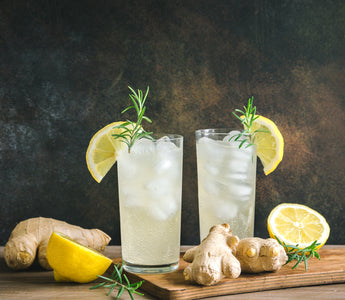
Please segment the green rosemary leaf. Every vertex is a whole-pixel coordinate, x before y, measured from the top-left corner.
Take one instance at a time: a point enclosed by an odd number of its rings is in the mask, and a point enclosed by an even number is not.
[[[239,109],[235,109],[235,111],[241,113],[241,114],[245,115],[245,112]],[[244,105],[244,110],[246,110],[246,108]]]
[[[321,260],[319,253],[315,252],[313,252],[314,256],[315,257],[319,260]]]
[[[107,294],[108,297],[110,294],[111,294],[115,287],[115,285],[113,285]]]
[[[129,95],[129,96],[132,101],[134,105],[133,107],[134,107],[138,115],[140,113],[140,109],[137,102],[136,101],[132,95]],[[126,109],[125,110],[126,112]]]
[[[306,247],[301,249],[298,244],[294,245],[288,245],[284,242],[280,240],[276,235],[275,237],[279,244],[283,246],[287,254],[288,258],[287,262],[284,264],[287,264],[292,261],[295,260],[297,261],[293,267],[291,268],[293,269],[297,268],[302,261],[303,261],[305,266],[305,270],[307,270],[308,266],[308,260],[312,257],[316,257],[320,260],[321,259],[318,253],[317,252],[317,247],[321,244],[317,242],[317,240],[313,242],[313,243]]]
[[[120,284],[121,283],[122,285],[122,275],[121,277],[122,273],[122,265],[119,271],[118,266],[117,267],[117,268],[115,268],[117,274],[117,278]]]
[[[137,291],[133,291],[131,292],[141,296],[144,296],[144,294]]]
[[[149,91],[149,86],[146,91],[145,95],[142,102],[142,105],[144,105],[148,95]]]
[[[138,115],[138,119],[137,123],[139,123],[139,125],[142,121],[146,108],[147,107],[143,107],[143,109],[141,111]]]
[[[149,122],[150,123],[152,123],[151,119],[147,118],[149,117],[143,116],[143,119]]]
[[[126,108],[121,112],[123,114],[124,113],[128,110],[136,107],[134,106],[130,106]]]
[[[118,292],[116,298],[118,300],[125,290],[126,290],[132,299],[133,299],[132,293],[134,293],[140,295],[144,295],[136,290],[142,285],[143,281],[136,282],[131,284],[127,277],[123,272],[123,266],[122,264],[118,264],[116,265],[112,265],[114,266],[114,270],[111,274],[110,278],[103,276],[99,275],[98,277],[104,280],[106,280],[105,281],[94,286],[89,288],[91,289],[100,288],[98,287],[110,288],[109,292],[107,293],[108,297],[116,287],[118,288]]]
[[[147,132],[143,130],[141,124],[143,120],[148,121],[146,122],[152,123],[151,119],[145,116],[146,107],[144,105],[148,95],[149,91],[149,87],[148,86],[144,96],[143,93],[139,88],[137,93],[132,87],[128,87],[131,92],[133,92],[129,96],[133,104],[122,111],[122,113],[126,112],[131,109],[135,109],[137,116],[137,121],[133,122],[128,120],[126,122],[113,128],[120,128],[124,131],[118,134],[113,134],[114,139],[122,138],[122,141],[126,144],[128,148],[128,152],[130,152],[131,148],[134,144],[136,140],[145,136],[152,135],[152,132]],[[141,133],[142,131],[146,133],[143,135]]]
[[[98,275],[98,277],[107,281],[111,281],[112,280],[108,278],[101,275]]]
[[[254,145],[255,143],[255,135],[260,132],[269,132],[267,131],[257,130],[253,131],[252,127],[254,123],[254,121],[260,117],[256,115],[256,106],[253,106],[253,97],[252,97],[248,99],[248,105],[243,107],[243,110],[237,109],[231,113],[238,119],[239,119],[244,127],[244,130],[237,136],[242,137],[244,134],[246,138],[246,141],[239,144],[239,148],[241,148],[245,142],[249,143],[245,147],[247,148]],[[240,117],[237,113],[241,113]],[[237,140],[239,139],[234,139]]]
[[[247,140],[244,140],[240,143],[239,147],[240,149],[243,145],[243,144],[247,142]]]
[[[95,286],[89,288],[91,289],[95,289],[101,287],[103,287],[106,283],[107,282],[103,282]]]
[[[237,118],[242,122],[242,121],[241,117],[237,115],[237,114],[233,112],[233,115]],[[243,112],[243,114],[244,114],[244,113]]]
[[[123,293],[124,292],[124,288],[122,285],[119,289],[116,299],[119,299]]]
[[[126,275],[124,273],[123,276],[128,286],[132,286],[131,285]]]

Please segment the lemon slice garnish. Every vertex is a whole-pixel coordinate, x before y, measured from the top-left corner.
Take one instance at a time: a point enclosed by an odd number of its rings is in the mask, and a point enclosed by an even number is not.
[[[120,128],[113,128],[124,123],[125,122],[114,122],[104,127],[97,132],[92,138],[87,149],[86,156],[86,160],[88,168],[91,174],[96,181],[100,182],[107,173],[116,162],[118,152],[127,145],[120,140],[122,139],[116,139],[111,135],[120,133],[124,130]]]
[[[272,238],[277,237],[282,241],[289,245],[294,245],[298,244],[300,248],[305,248],[317,240],[320,245],[318,248],[325,244],[329,236],[330,230],[328,223],[323,216],[316,211],[304,205],[287,203],[279,205],[272,210],[268,218],[267,223],[269,233]]]
[[[274,171],[282,160],[284,151],[284,140],[281,133],[277,127],[274,122],[269,119],[262,116],[259,116],[253,123],[251,132],[253,132],[256,130],[264,130],[268,132],[257,132],[255,135],[255,140],[254,142],[257,146],[257,154],[264,168],[265,175],[267,175]]]

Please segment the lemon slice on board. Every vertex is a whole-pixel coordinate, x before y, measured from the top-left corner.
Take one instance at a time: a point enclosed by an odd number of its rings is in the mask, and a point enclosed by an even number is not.
[[[103,275],[113,261],[97,251],[82,245],[70,239],[66,236],[57,232],[53,232],[49,240],[47,248],[47,258],[49,265],[53,268],[55,280],[59,282],[72,282],[85,283],[90,282],[98,278],[98,275]]]
[[[113,134],[119,134],[124,130],[120,128],[113,128],[124,123],[125,122],[114,122],[104,127],[97,132],[92,138],[87,149],[86,156],[86,160],[88,168],[91,174],[95,180],[99,183],[111,168],[115,164],[118,152],[127,145],[120,140],[122,139],[114,139]]]
[[[257,155],[262,163],[264,170],[265,175],[267,175],[274,171],[282,160],[284,151],[284,140],[282,135],[274,122],[267,118],[260,115],[253,123],[252,128],[252,133],[256,130],[265,130],[269,132],[259,132],[255,134],[255,140],[254,142],[257,146]]]
[[[268,216],[267,224],[269,233],[272,238],[277,237],[282,241],[289,245],[294,245],[298,244],[300,248],[305,248],[317,240],[320,245],[316,248],[321,248],[326,242],[330,233],[330,228],[324,217],[316,211],[304,205],[288,203],[284,203],[275,207]]]

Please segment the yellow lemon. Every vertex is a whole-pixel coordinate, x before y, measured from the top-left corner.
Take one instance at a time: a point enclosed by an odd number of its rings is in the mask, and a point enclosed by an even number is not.
[[[118,152],[124,147],[127,145],[120,140],[122,139],[116,139],[111,135],[115,134],[119,134],[125,130],[121,128],[113,128],[124,123],[125,122],[114,122],[104,127],[97,132],[92,138],[87,149],[86,156],[86,160],[88,168],[91,174],[96,181],[100,182],[107,173],[116,162]]]
[[[61,233],[53,232],[49,240],[47,247],[47,258],[49,265],[54,269],[54,277],[56,281],[62,281],[83,283],[87,283],[97,279],[97,275],[103,275],[113,261],[97,251],[82,245],[70,239]]]
[[[330,230],[328,223],[323,216],[316,211],[304,205],[288,203],[283,203],[274,208],[269,215],[267,223],[269,233],[272,238],[277,237],[282,241],[289,245],[294,245],[298,244],[300,248],[305,248],[317,240],[320,244],[319,248],[325,244],[329,236]]]
[[[284,151],[284,140],[282,135],[274,122],[269,119],[262,116],[259,116],[253,123],[251,132],[253,132],[256,130],[264,130],[268,132],[259,132],[255,134],[255,138],[254,142],[257,146],[257,155],[262,163],[264,170],[265,175],[267,175],[274,171],[282,160]]]

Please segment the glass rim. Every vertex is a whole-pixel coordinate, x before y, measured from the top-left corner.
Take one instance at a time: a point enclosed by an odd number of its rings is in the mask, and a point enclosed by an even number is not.
[[[239,128],[231,127],[225,127],[221,128],[211,128],[201,129],[195,130],[195,134],[203,134],[203,133],[225,135],[229,134],[232,131],[237,131],[242,132]]]
[[[151,136],[155,139],[153,140],[158,140],[158,139],[163,137],[166,136],[171,140],[179,140],[185,138],[181,135],[177,134],[166,133],[162,132],[157,132],[159,133],[153,133]]]

